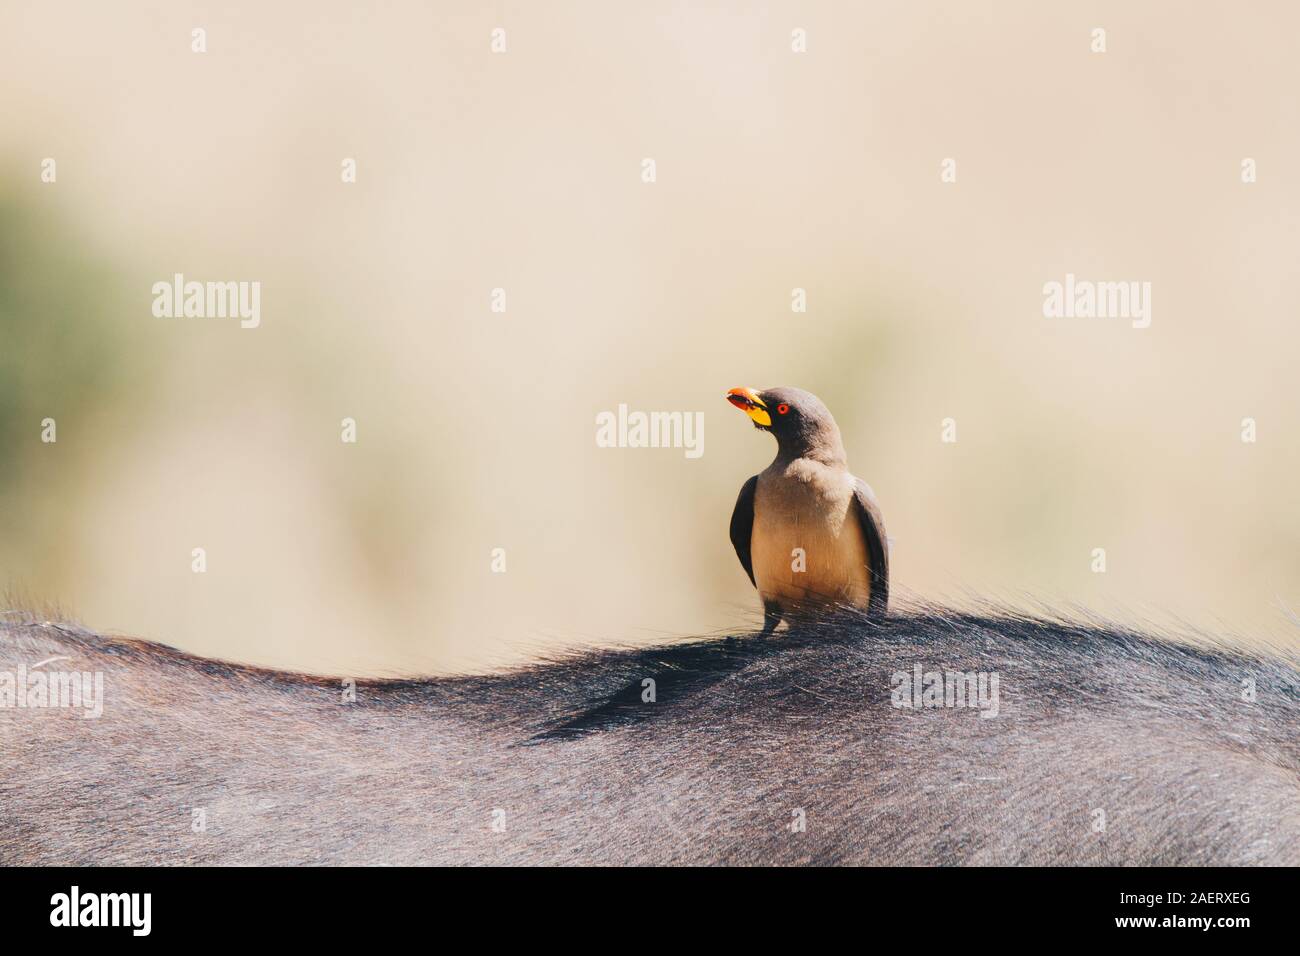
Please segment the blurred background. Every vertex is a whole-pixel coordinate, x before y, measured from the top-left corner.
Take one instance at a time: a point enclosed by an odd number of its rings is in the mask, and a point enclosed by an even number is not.
[[[248,662],[351,674],[484,670],[572,647],[655,641],[752,625],[758,601],[729,544],[726,525],[740,484],[770,461],[775,445],[721,398],[730,386],[796,384],[821,395],[840,421],[853,470],[874,486],[894,541],[894,599],[1083,608],[1129,621],[1193,626],[1294,645],[1300,596],[1298,241],[1300,237],[1300,71],[1293,50],[1300,9],[1281,2],[1193,9],[1181,3],[443,3],[74,3],[13,0],[0,7],[0,575],[11,604],[56,608],[88,625]],[[180,272],[189,279],[261,282],[261,322],[153,318],[151,285]],[[1044,282],[1081,278],[1152,282],[1152,323],[1042,317]],[[597,448],[594,416],[622,403],[641,410],[705,412],[705,451]],[[357,420],[357,443],[340,441],[342,418]],[[45,417],[57,420],[57,443],[40,441]],[[791,312],[792,289],[806,289],[807,312]],[[1240,440],[1244,417],[1257,420],[1258,441]],[[1258,182],[1240,181],[1245,157],[1257,161]],[[193,548],[206,549],[207,573],[191,571]],[[492,573],[492,548],[505,548],[506,573]],[[1106,29],[1106,53],[1091,52],[1093,28]],[[791,52],[793,29],[806,30],[807,53]],[[340,181],[344,159],[356,158],[357,182]],[[943,419],[956,420],[957,442],[940,441]],[[193,29],[205,29],[207,53],[191,52]],[[506,312],[491,311],[492,289],[506,289]],[[1106,573],[1093,573],[1093,548],[1106,549]],[[642,182],[642,159],[655,160],[657,182]],[[490,50],[499,26],[508,52]]]

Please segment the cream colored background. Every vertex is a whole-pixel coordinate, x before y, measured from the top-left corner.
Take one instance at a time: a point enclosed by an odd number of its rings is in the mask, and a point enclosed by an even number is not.
[[[854,469],[876,488],[893,538],[896,596],[1085,606],[1127,619],[1174,620],[1294,642],[1285,607],[1300,608],[1300,509],[1297,505],[1300,72],[1293,48],[1300,17],[1294,4],[1076,3],[50,3],[21,0],[0,12],[0,210],[3,244],[0,577],[23,600],[53,603],[89,624],[241,660],[352,673],[482,669],[563,646],[655,640],[748,624],[757,601],[727,542],[727,522],[738,486],[770,459],[773,445],[721,399],[731,385],[796,384],[817,392],[838,415]],[[150,284],[180,271],[190,278],[262,281],[262,328],[151,317]],[[1070,270],[1082,278],[1153,282],[1153,324],[1042,318],[1042,285]],[[617,406],[706,412],[705,455],[595,447],[594,415]],[[58,445],[38,442],[43,416],[58,418]],[[359,419],[359,444],[338,441],[343,416]],[[506,27],[510,52],[490,55],[489,32]],[[340,161],[356,156],[360,182],[340,184]],[[1259,443],[1240,443],[1242,417],[1258,418]],[[489,550],[507,548],[508,573],[489,573]],[[507,288],[508,314],[488,311],[492,287]],[[957,419],[957,445],[939,443],[940,419]],[[1109,573],[1090,573],[1091,548],[1107,548]],[[1109,52],[1089,53],[1092,27],[1106,27]],[[1238,181],[1244,156],[1258,160],[1259,183]],[[58,160],[57,185],[38,181],[44,156]],[[208,29],[208,53],[190,53],[192,27]],[[794,286],[809,290],[806,316],[788,308]],[[194,546],[208,549],[209,573],[190,573]],[[958,160],[958,183],[939,183],[942,158]],[[808,30],[808,54],[788,50],[794,26]],[[658,184],[639,182],[645,156],[657,160]]]

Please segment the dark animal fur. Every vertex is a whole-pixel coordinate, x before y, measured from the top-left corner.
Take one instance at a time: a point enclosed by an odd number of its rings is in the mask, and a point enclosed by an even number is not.
[[[1014,617],[921,613],[878,621],[852,617],[772,637],[709,640],[647,650],[601,652],[488,677],[358,682],[355,703],[343,703],[343,682],[198,659],[161,646],[40,623],[0,625],[0,672],[62,653],[73,658],[64,667],[105,673],[104,716],[91,721],[69,711],[0,709],[0,864],[280,863],[413,864],[457,863],[1300,864],[1300,672],[1282,658],[1195,647],[1112,629]],[[891,703],[891,673],[936,668],[999,673],[1000,716],[987,720],[971,709],[897,710]],[[644,679],[656,681],[656,703],[642,703]],[[206,830],[192,829],[193,808],[205,809]],[[1245,678],[1255,680],[1256,702],[1241,699]],[[791,830],[795,809],[806,816],[805,832]],[[494,810],[504,810],[505,832],[493,831]]]

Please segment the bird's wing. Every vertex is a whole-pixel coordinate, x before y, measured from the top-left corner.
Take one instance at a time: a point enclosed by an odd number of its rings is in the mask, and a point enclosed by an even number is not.
[[[870,487],[860,479],[855,479],[854,496],[858,517],[865,537],[870,574],[870,590],[869,607],[871,611],[883,615],[887,609],[889,587],[888,546],[882,514]]]
[[[751,544],[754,516],[754,504],[758,475],[752,477],[742,486],[731,518],[730,529],[730,537],[738,557],[752,584],[756,585],[752,565]]]

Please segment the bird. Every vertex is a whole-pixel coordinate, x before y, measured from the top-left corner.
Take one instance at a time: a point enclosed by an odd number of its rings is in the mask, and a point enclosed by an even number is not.
[[[731,388],[724,398],[749,416],[756,429],[771,432],[777,440],[777,456],[765,470],[744,482],[731,517],[730,537],[741,564],[758,592],[764,608],[763,636],[772,633],[783,619],[788,623],[849,606],[866,611],[869,616],[884,617],[888,608],[889,553],[882,513],[870,485],[850,473],[840,431],[828,408],[813,394],[795,387],[754,388]]]

